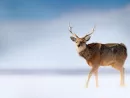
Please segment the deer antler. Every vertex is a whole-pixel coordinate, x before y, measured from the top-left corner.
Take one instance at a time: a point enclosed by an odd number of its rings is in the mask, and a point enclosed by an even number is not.
[[[92,35],[95,30],[96,26],[95,24],[94,27],[90,33],[84,36],[86,37],[91,35],[91,33]]]
[[[72,28],[74,28],[70,26],[70,22],[69,24],[69,30],[70,32],[74,37],[78,38],[78,36],[74,33],[72,32]]]

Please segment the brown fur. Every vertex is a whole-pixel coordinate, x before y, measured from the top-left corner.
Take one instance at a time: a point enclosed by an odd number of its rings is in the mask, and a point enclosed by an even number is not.
[[[117,60],[121,59],[121,62],[124,63],[127,56],[127,52],[126,48],[124,44],[111,44],[113,43],[109,44],[104,44],[96,43],[93,43],[86,45],[86,49],[82,50],[84,51],[79,52],[79,55],[85,59],[88,63],[88,65],[90,61],[91,63],[92,64],[96,62],[96,64],[103,66],[106,66],[113,65],[117,62],[118,62]],[[96,56],[100,56],[98,58],[99,59],[101,60],[95,60],[95,58],[97,58]],[[108,61],[104,62],[104,61],[108,59]],[[111,63],[108,62],[111,61]],[[90,65],[92,66],[94,65]],[[94,59],[94,62],[93,60]]]
[[[88,64],[88,65],[92,67],[92,69],[89,74],[89,77],[91,77],[91,74],[96,72],[98,70],[99,66],[111,66],[116,69],[122,72],[122,68],[124,71],[124,67],[123,66],[125,61],[127,57],[127,49],[125,45],[121,43],[122,44],[114,43],[103,44],[97,43],[90,43],[92,44],[87,44],[86,47],[86,49],[82,50],[84,51],[79,52],[79,55],[85,59]],[[121,80],[121,85],[124,85],[124,80]],[[124,79],[124,75],[120,77],[122,78],[123,79]],[[88,78],[87,85],[88,86],[89,79]],[[98,87],[98,84],[97,85]]]
[[[94,32],[95,28],[95,26],[93,29],[90,34],[88,34],[81,38],[79,38],[76,34],[72,33],[72,28],[71,26],[69,30],[70,32],[73,36],[70,37],[73,42],[75,42],[76,46],[76,49],[79,55],[85,59],[89,66],[93,67],[92,68],[89,73],[86,86],[88,87],[88,84],[90,79],[93,73],[94,75],[95,73],[96,85],[98,88],[98,68],[101,66],[111,66],[116,69],[120,71],[121,80],[120,83],[122,87],[124,84],[124,70],[125,72],[124,64],[127,57],[127,50],[126,46],[122,43],[118,44],[120,43],[106,43],[108,44],[95,43],[87,44],[86,46],[86,42],[89,41],[90,37],[91,37],[90,35]]]

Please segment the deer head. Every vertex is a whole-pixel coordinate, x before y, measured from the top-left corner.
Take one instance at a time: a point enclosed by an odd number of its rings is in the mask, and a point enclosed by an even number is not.
[[[84,36],[85,37],[80,38],[74,33],[72,32],[72,28],[69,23],[69,30],[72,35],[71,37],[70,37],[73,42],[75,42],[77,51],[80,52],[86,48],[86,42],[90,40],[91,36],[95,30],[95,25],[94,27],[91,32],[90,32]]]

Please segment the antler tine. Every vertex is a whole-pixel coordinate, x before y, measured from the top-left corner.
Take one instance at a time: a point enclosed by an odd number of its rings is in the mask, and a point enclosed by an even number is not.
[[[69,24],[69,30],[70,32],[74,37],[78,38],[78,36],[74,33],[72,32],[72,28],[74,28],[70,26],[70,22]]]
[[[96,26],[95,24],[94,27],[91,32],[92,33],[87,34],[89,35],[93,34],[95,30]]]
[[[94,33],[96,26],[95,24],[94,27],[90,33],[86,35],[85,34],[85,38],[87,36],[89,36]]]

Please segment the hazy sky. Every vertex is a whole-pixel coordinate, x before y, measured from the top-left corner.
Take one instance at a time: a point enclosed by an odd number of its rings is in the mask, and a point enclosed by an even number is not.
[[[80,36],[84,35],[93,28],[94,24],[97,25],[95,33],[92,35],[91,40],[87,43],[96,42],[106,43],[110,42],[125,43],[128,48],[128,56],[129,56],[130,46],[129,47],[130,38],[129,40],[130,32],[129,34],[130,28],[130,0],[63,0],[65,1],[59,0],[1,0],[0,3],[0,49],[0,69],[13,69],[24,68],[35,69],[33,68],[42,69],[48,68],[55,69],[60,68],[64,69],[81,68],[88,68],[88,66],[84,60],[77,55],[74,43],[70,39],[70,34],[68,31],[68,24],[70,21],[73,26],[73,31]],[[130,63],[129,57],[128,59],[125,66],[129,68],[128,62]]]

